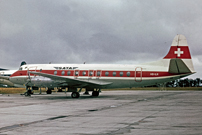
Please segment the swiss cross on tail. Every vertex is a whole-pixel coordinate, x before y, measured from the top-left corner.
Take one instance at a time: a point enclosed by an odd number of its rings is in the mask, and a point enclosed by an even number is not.
[[[173,53],[177,54],[177,57],[180,57],[182,53],[183,54],[185,52],[180,50],[182,49],[178,48],[178,50]]]
[[[168,53],[164,58],[165,59],[171,59],[175,58],[184,59],[191,59],[191,57],[188,45],[186,39],[183,35],[179,35],[175,36],[175,37],[173,41],[170,49]]]

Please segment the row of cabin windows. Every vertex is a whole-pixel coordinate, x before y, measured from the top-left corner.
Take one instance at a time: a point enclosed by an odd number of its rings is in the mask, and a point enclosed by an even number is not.
[[[111,74],[114,76],[118,75],[117,74],[117,72],[115,71]],[[101,72],[99,71],[97,71],[97,76],[101,76]],[[109,72],[107,70],[105,73],[105,76],[109,76]],[[78,76],[79,72],[80,71],[75,71],[75,76]],[[90,71],[89,74],[89,76],[93,76],[93,71]],[[71,71],[68,71],[67,74],[69,77],[71,75]],[[129,77],[130,76],[130,72],[129,71],[125,74]],[[84,76],[86,76],[86,71],[83,71],[82,74]],[[61,75],[65,75],[65,71],[63,71],[62,70]],[[119,75],[122,76],[123,76],[123,72],[120,72]],[[57,75],[57,71],[54,71],[54,75]]]

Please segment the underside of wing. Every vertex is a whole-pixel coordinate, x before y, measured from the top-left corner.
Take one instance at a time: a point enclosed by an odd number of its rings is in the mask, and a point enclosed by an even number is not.
[[[96,87],[101,88],[111,84],[113,83],[111,82],[102,81],[98,79],[94,80],[95,79],[84,79],[86,80],[82,79],[72,78],[65,77],[54,75],[44,73],[32,71],[33,72],[29,72],[29,73],[40,76],[46,77],[56,81],[62,81],[64,83],[68,84],[69,87],[90,87],[88,86],[92,87]]]

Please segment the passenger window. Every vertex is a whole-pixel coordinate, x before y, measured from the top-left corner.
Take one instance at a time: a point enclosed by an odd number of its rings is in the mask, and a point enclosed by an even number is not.
[[[101,75],[100,71],[97,71],[97,76],[100,76]]]
[[[82,75],[85,76],[86,75],[86,71],[83,71]]]
[[[65,71],[62,71],[61,75],[64,75],[65,73]]]
[[[93,71],[90,71],[89,74],[89,76],[93,76]]]
[[[120,76],[123,76],[123,72],[120,72]]]
[[[54,71],[54,75],[57,75],[57,71]]]
[[[78,76],[78,71],[75,71],[75,76]]]
[[[116,76],[116,72],[114,70],[113,75],[114,76]]]
[[[68,71],[67,74],[69,77],[71,75],[71,71]]]
[[[108,76],[109,74],[109,72],[107,70],[105,73],[105,76]]]
[[[127,74],[128,78],[130,76],[130,72],[128,70]]]

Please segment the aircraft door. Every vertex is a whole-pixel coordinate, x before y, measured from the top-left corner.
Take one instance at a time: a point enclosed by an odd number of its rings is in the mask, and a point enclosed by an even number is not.
[[[137,82],[141,82],[142,80],[142,68],[140,67],[136,67],[135,70],[135,81]]]

